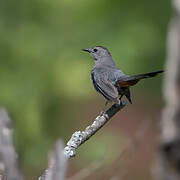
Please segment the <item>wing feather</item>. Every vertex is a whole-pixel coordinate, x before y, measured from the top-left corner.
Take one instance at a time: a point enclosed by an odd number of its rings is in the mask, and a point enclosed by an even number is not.
[[[92,76],[93,82],[96,89],[98,91],[107,99],[113,101],[117,103],[119,103],[119,98],[118,98],[119,96],[117,88],[111,83],[112,82],[108,80],[108,78],[105,73],[99,72],[98,74],[94,72],[93,71]]]

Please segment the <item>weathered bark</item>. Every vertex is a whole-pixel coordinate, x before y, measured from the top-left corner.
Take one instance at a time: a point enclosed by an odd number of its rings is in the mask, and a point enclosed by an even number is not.
[[[99,116],[94,120],[92,124],[87,127],[84,131],[77,131],[75,132],[67,143],[66,147],[64,148],[64,152],[65,156],[69,159],[74,156],[76,155],[76,151],[79,146],[85,142],[90,138],[106,124],[115,114],[123,108],[124,108],[127,103],[126,101],[121,101],[121,103],[120,105],[114,104],[103,114]]]
[[[180,0],[173,0],[173,7],[175,12],[173,16],[169,25],[169,29],[167,41],[167,60],[165,68],[166,70],[164,84],[164,89],[163,89],[166,105],[164,109],[161,124],[160,150],[159,153],[159,161],[157,167],[157,171],[156,178],[159,180],[180,180]]]
[[[0,159],[0,170],[4,179],[9,180],[22,180],[23,178],[23,177],[18,167],[18,156],[15,150],[15,148],[13,144],[12,132],[12,128],[11,121],[6,110],[3,108],[1,109],[0,110]]]
[[[63,149],[64,147],[63,142],[60,140],[59,139],[56,143],[55,149],[54,152],[51,153],[49,161],[49,165],[48,170],[47,168],[41,177],[40,176],[38,180],[63,180],[65,179],[67,164],[67,160],[69,160],[65,157]]]

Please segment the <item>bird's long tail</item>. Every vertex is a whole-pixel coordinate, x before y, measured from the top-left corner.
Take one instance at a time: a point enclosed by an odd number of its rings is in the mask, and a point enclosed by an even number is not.
[[[121,87],[127,87],[135,85],[138,81],[142,79],[155,77],[157,74],[164,72],[165,71],[160,70],[162,71],[150,72],[151,73],[140,74],[132,76],[128,76],[124,78],[123,79],[118,81],[118,83],[120,86]]]

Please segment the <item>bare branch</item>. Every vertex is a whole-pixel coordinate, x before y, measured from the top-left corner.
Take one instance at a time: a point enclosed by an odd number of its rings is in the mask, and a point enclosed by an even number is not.
[[[60,140],[58,140],[56,144],[54,152],[53,151],[50,155],[49,166],[49,168],[45,170],[44,174],[40,177],[39,178],[38,180],[64,180],[66,172],[67,164],[67,159],[64,154],[63,150],[64,146],[62,141]]]
[[[78,131],[73,134],[71,138],[68,142],[66,147],[63,149],[62,141],[60,140],[57,142],[56,147],[55,153],[51,155],[49,163],[49,167],[44,173],[38,180],[64,180],[67,164],[67,160],[72,157],[75,156],[77,148],[86,141],[92,136],[102,127],[108,122],[111,117],[112,117],[120,110],[125,106],[127,102],[125,101],[121,101],[123,102],[119,105],[115,104],[110,107],[103,115],[97,117],[93,123],[93,124],[89,126],[84,130],[86,131]]]
[[[5,172],[4,173],[5,179],[10,180],[22,180],[23,178],[18,168],[18,157],[16,152],[15,151],[12,138],[12,131],[10,127],[11,125],[11,121],[6,110],[3,108],[1,109],[0,110],[0,153],[1,161],[0,163],[1,171]]]
[[[104,114],[97,117],[91,125],[87,127],[84,131],[77,131],[74,133],[64,149],[64,153],[67,157],[68,159],[74,156],[75,156],[77,148],[82,144],[85,142],[99,130],[109,121],[111,117],[112,117],[128,103],[126,101],[122,101],[120,105],[115,104],[110,107]]]

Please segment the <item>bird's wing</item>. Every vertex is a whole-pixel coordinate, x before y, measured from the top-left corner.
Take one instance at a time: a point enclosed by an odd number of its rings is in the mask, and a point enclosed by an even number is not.
[[[107,74],[101,72],[95,73],[97,72],[93,72],[92,75],[93,82],[97,91],[99,91],[103,96],[109,100],[113,101],[117,103],[119,103],[118,95],[119,96],[117,89],[111,82],[111,81],[108,80],[108,78]]]

